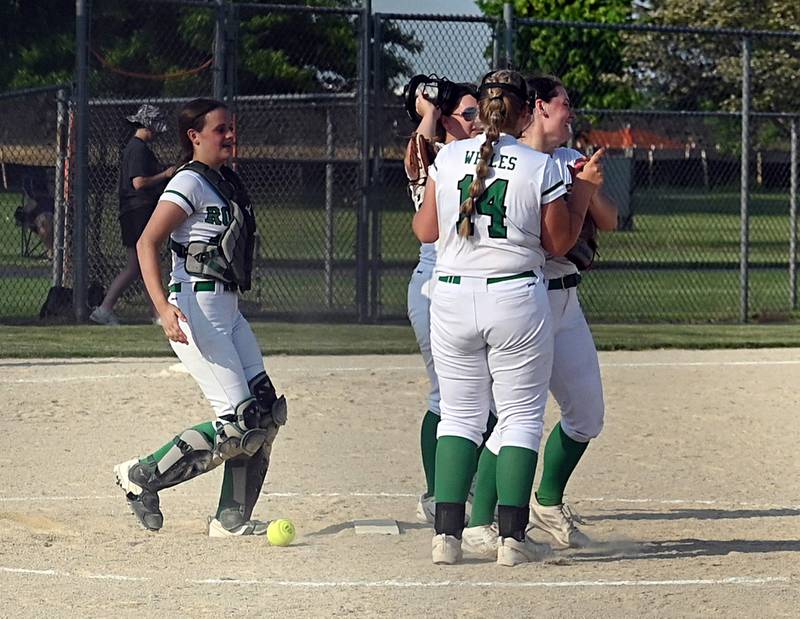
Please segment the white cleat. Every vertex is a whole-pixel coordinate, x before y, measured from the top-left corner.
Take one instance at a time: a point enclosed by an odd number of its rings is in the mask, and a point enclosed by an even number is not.
[[[541,562],[552,554],[551,548],[547,545],[534,542],[527,537],[521,542],[511,537],[499,538],[499,545],[497,551],[497,563],[500,565],[511,567],[524,563],[535,562]]]
[[[490,524],[471,527],[464,527],[462,534],[462,547],[464,552],[471,554],[493,559],[497,557],[497,550],[499,543],[499,534],[496,524]]]
[[[434,564],[441,565],[452,565],[461,561],[463,557],[461,540],[454,536],[443,534],[438,534],[433,537],[432,544],[432,560]]]
[[[117,485],[121,487],[126,494],[139,495],[143,492],[143,489],[129,479],[129,472],[132,467],[140,462],[138,458],[135,458],[113,466]]]
[[[530,507],[530,524],[549,534],[554,539],[553,547],[560,550],[571,548],[582,548],[591,544],[591,539],[579,530],[576,523],[585,524],[578,515],[573,513],[571,509],[565,504],[553,506],[540,506],[534,497]]]
[[[225,528],[217,518],[209,518],[209,537],[216,538],[246,536],[261,536],[266,535],[269,522],[254,520],[249,520],[229,530]]]
[[[436,506],[435,501],[435,497],[425,492],[424,494],[420,495],[416,511],[416,517],[419,522],[433,524],[435,523],[435,510]]]

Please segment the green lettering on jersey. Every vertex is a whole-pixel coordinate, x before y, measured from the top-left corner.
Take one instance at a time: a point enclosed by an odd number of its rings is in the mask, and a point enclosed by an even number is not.
[[[220,218],[220,207],[210,206],[206,210],[206,215],[205,222],[214,225],[222,225],[222,222]]]
[[[228,226],[231,220],[230,213],[230,208],[226,206],[221,207],[209,206],[206,210],[206,215],[205,222],[214,225],[221,225]]]
[[[491,220],[488,229],[490,238],[507,238],[507,228],[504,223],[506,212],[506,208],[504,202],[508,186],[508,180],[502,179],[497,179],[486,188],[483,193],[475,202],[475,210],[480,215],[490,216]],[[468,173],[457,183],[462,204],[469,196],[469,189],[475,177]],[[461,212],[455,226],[457,231],[464,216]],[[474,234],[474,226],[471,220],[470,225],[470,235]]]

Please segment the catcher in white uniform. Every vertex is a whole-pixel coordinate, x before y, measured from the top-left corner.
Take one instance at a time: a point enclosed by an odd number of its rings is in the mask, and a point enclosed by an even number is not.
[[[216,414],[216,419],[188,428],[151,454],[116,465],[115,475],[140,523],[149,530],[158,530],[164,525],[157,492],[193,478],[224,463],[223,487],[215,516],[209,518],[209,536],[220,537],[266,534],[267,523],[251,518],[267,472],[272,445],[280,426],[286,422],[286,400],[276,392],[264,368],[261,352],[251,328],[238,309],[238,290],[249,290],[256,220],[246,192],[238,176],[224,165],[232,154],[233,134],[230,116],[223,102],[199,98],[187,104],[179,113],[178,124],[183,162],[164,191],[137,245],[143,278],[171,346],[200,387]],[[163,290],[159,266],[159,251],[169,236],[172,264],[168,298]]]
[[[407,146],[404,164],[409,183],[409,192],[416,210],[421,207],[428,175],[428,167],[444,145],[454,141],[475,136],[479,132],[477,128],[477,90],[473,85],[447,82],[444,88],[439,87],[435,102],[420,92],[415,99],[416,116],[420,117],[419,123]],[[408,288],[408,315],[424,360],[430,384],[427,409],[421,424],[420,439],[422,462],[427,484],[426,492],[420,495],[417,510],[418,521],[433,523],[435,507],[434,491],[435,483],[436,434],[440,416],[440,403],[439,384],[434,365],[430,341],[430,299],[435,280],[433,276],[436,259],[436,243],[421,243],[419,261],[412,273]]]
[[[545,249],[555,254],[564,253],[575,242],[594,185],[578,177],[573,190],[579,197],[569,209],[562,198],[566,190],[550,157],[517,143],[516,137],[528,122],[527,91],[523,77],[512,71],[496,71],[486,76],[480,86],[479,110],[486,134],[444,146],[430,170],[423,205],[413,220],[413,230],[421,242],[439,241],[436,273],[437,281],[431,304],[431,345],[441,391],[441,410],[436,457],[436,507],[432,557],[437,565],[460,562],[466,500],[493,394],[499,418],[494,433],[500,442],[493,479],[499,496],[497,562],[505,566],[538,559],[542,549],[526,539],[530,496],[552,363],[552,325],[542,271]],[[476,502],[481,483],[479,468]],[[572,208],[584,203],[583,211]]]

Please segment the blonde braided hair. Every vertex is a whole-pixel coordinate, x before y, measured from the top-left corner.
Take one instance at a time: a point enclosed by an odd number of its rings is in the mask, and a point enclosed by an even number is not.
[[[458,233],[462,237],[469,237],[471,229],[471,216],[475,209],[475,203],[485,190],[485,179],[489,173],[489,168],[494,152],[494,145],[499,138],[501,132],[516,133],[517,124],[527,102],[512,92],[499,87],[483,87],[484,83],[498,83],[511,85],[524,91],[527,87],[523,78],[517,71],[499,70],[485,76],[481,83],[479,105],[479,117],[485,128],[485,140],[481,147],[477,164],[475,177],[469,189],[469,194],[460,207],[460,221]]]

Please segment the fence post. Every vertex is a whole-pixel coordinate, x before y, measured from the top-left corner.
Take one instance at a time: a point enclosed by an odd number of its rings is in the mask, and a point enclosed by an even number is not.
[[[795,310],[798,306],[797,283],[797,202],[798,176],[798,117],[791,118],[791,148],[790,171],[790,248],[789,263],[790,285],[790,297],[791,309]]]
[[[501,47],[500,43],[503,21],[499,19],[495,22],[492,40],[492,62],[491,67],[494,71],[500,68],[501,58]]]
[[[742,40],[742,98],[741,121],[741,151],[740,206],[740,305],[739,318],[742,323],[747,322],[749,293],[749,275],[748,271],[749,255],[749,171],[750,149],[750,101],[751,79],[751,40],[745,36]]]
[[[334,248],[334,209],[333,205],[334,185],[334,173],[333,164],[335,153],[335,147],[333,125],[330,104],[326,109],[326,160],[325,169],[325,202],[326,224],[325,249],[325,262],[324,266],[326,301],[327,308],[331,308],[333,304],[333,270]]]
[[[238,77],[237,73],[238,55],[238,45],[239,23],[240,16],[238,5],[231,3],[227,7],[225,21],[225,65],[224,82],[225,100],[231,106],[235,106],[235,99],[238,89]]]
[[[76,0],[76,156],[75,191],[72,246],[73,252],[73,308],[76,321],[85,322],[88,317],[87,305],[88,277],[87,227],[88,193],[88,124],[89,120],[88,99],[88,43],[89,15],[88,0]]]
[[[370,103],[369,96],[371,0],[363,0],[360,28],[360,60],[358,70],[360,126],[360,174],[361,196],[357,213],[356,258],[356,302],[359,322],[366,322],[368,318],[368,265],[369,237],[368,232],[370,192],[371,188],[370,169]]]
[[[57,110],[56,141],[56,160],[54,194],[54,214],[52,286],[63,286],[64,258],[64,226],[65,202],[64,197],[67,136],[66,137],[67,115],[67,97],[65,89],[59,89],[56,96]]]
[[[505,27],[504,33],[505,61],[505,68],[512,68],[514,57],[514,9],[512,3],[506,1],[503,6],[503,16]]]
[[[382,67],[382,22],[379,17],[375,15],[372,26],[372,45],[373,55],[372,78],[373,92],[372,107],[373,112],[372,121],[372,152],[371,183],[373,191],[371,195],[375,197],[375,189],[381,186],[381,168],[382,160],[381,137],[383,133],[382,118],[383,118],[382,81],[381,71]],[[382,233],[382,199],[373,199],[370,210],[371,222],[370,255],[370,282],[369,313],[371,320],[376,321],[379,315],[379,303],[382,278],[382,247],[381,243]]]
[[[225,95],[225,70],[226,44],[225,11],[224,0],[216,0],[215,22],[213,52],[212,74],[213,78],[213,97],[218,100],[223,100]]]

